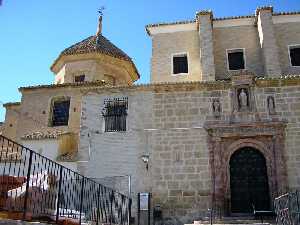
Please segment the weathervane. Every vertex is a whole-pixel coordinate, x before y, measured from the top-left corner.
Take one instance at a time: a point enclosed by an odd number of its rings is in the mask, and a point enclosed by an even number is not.
[[[98,12],[100,16],[99,19],[99,21],[96,35],[99,36],[97,35],[101,35],[102,31],[102,22],[103,12],[105,9],[104,5],[103,7],[102,5],[99,10],[98,8]]]
[[[98,14],[99,12],[100,16],[103,16],[103,11],[106,9],[104,8],[106,7],[102,6],[98,9]]]

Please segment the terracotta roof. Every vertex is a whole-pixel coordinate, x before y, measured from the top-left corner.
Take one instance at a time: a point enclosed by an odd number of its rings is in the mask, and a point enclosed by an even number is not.
[[[26,134],[21,137],[21,139],[28,140],[32,140],[49,139],[55,139],[64,132],[56,130],[55,130],[53,131],[38,131]]]
[[[213,18],[213,21],[228,20],[233,19],[237,19],[250,18],[254,18],[255,17],[254,13],[253,15],[238,16],[225,17],[217,18]]]
[[[51,67],[51,70],[60,58],[61,57],[65,55],[74,55],[92,53],[99,53],[103,54],[130,62],[134,67],[136,73],[137,73],[138,77],[141,77],[140,76],[135,65],[130,57],[106,38],[103,35],[99,34],[100,35],[91,36],[69,47],[62,51],[58,58],[56,59]]]
[[[197,22],[195,18],[194,20],[188,20],[171,22],[161,23],[150,24],[146,26],[146,30],[147,28],[156,27],[169,25],[186,24],[193,23]],[[255,16],[255,14],[251,14],[253,15],[236,16],[224,17],[219,18],[215,18],[211,19],[214,21],[225,20],[237,19],[250,18],[254,18]],[[284,15],[293,15],[300,14],[300,11],[295,11],[297,12],[275,12],[274,11],[273,16]],[[257,13],[257,10],[267,9],[271,7],[267,6],[265,7],[259,7],[256,11]],[[199,12],[200,14],[202,13],[200,12]],[[204,12],[206,12],[205,10]],[[209,12],[208,10],[207,12]]]
[[[173,25],[182,24],[186,24],[195,23],[196,22],[195,18],[194,20],[188,20],[180,21],[170,22],[158,23],[146,25],[146,28],[155,27],[163,26],[168,25]]]
[[[277,12],[273,13],[273,16],[286,15],[295,15],[300,14],[300,11],[297,11],[293,12]]]
[[[107,39],[102,35],[101,34],[97,36],[91,36],[79,42],[64,50],[61,54],[64,55],[82,54],[86,53],[97,52],[109,55],[118,58],[130,61],[131,59],[129,56],[120,49],[113,44]]]
[[[2,105],[5,107],[14,106],[22,105],[21,104],[20,102],[9,102]]]
[[[47,88],[45,89],[52,88],[59,88],[72,87],[76,87],[93,86],[105,86],[105,82],[103,81],[91,81],[93,82],[86,81],[86,82],[68,83],[58,84],[40,85],[34,86],[20,87],[19,90],[20,91],[34,89],[40,89]]]

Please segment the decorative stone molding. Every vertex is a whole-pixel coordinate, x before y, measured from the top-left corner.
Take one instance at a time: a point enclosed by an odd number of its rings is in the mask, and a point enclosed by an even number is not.
[[[267,108],[270,116],[271,115],[275,115],[276,113],[275,100],[273,96],[268,96],[267,99]]]
[[[220,100],[219,98],[215,98],[214,100],[213,98],[212,105],[212,110],[214,117],[218,119],[219,117],[220,119],[222,109],[221,105]]]
[[[239,74],[232,76],[231,80],[232,84],[231,95],[232,105],[231,122],[251,122],[260,120],[258,115],[256,112],[256,108],[255,97],[253,87],[254,89],[254,81],[255,75],[245,70],[241,70]]]
[[[227,124],[223,123],[217,124],[206,124],[205,127],[208,133],[208,143],[211,169],[212,173],[212,201],[216,209],[221,209],[224,215],[230,214],[231,210],[230,182],[229,163],[230,157],[235,151],[244,147],[252,147],[260,151],[266,159],[270,194],[270,198],[273,199],[281,193],[283,193],[288,189],[287,184],[287,174],[284,156],[285,156],[284,141],[285,123],[281,122],[255,122],[257,123],[241,124]]]

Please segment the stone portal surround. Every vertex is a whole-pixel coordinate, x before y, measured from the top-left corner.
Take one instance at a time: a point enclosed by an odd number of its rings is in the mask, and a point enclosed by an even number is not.
[[[287,189],[287,175],[285,162],[284,143],[284,137],[285,123],[279,122],[255,122],[257,123],[245,124],[222,124],[206,125],[206,129],[208,133],[208,144],[210,159],[212,182],[212,195],[213,208],[221,210],[223,214],[228,215],[231,210],[230,183],[230,173],[229,162],[232,154],[237,150],[243,147],[252,147],[260,151],[266,159],[270,194],[270,198],[273,199],[280,194],[285,192]]]

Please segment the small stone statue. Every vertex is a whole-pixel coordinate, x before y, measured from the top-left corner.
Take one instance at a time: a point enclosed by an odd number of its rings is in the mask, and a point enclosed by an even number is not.
[[[272,115],[276,113],[275,108],[275,104],[274,97],[272,96],[268,96],[267,100],[267,104],[268,110],[270,115]]]
[[[214,99],[212,103],[213,115],[217,118],[219,118],[221,115],[221,104],[219,100],[220,99]]]
[[[244,88],[243,89],[242,88],[238,97],[240,110],[242,111],[246,111],[248,108],[248,97],[247,93]]]

